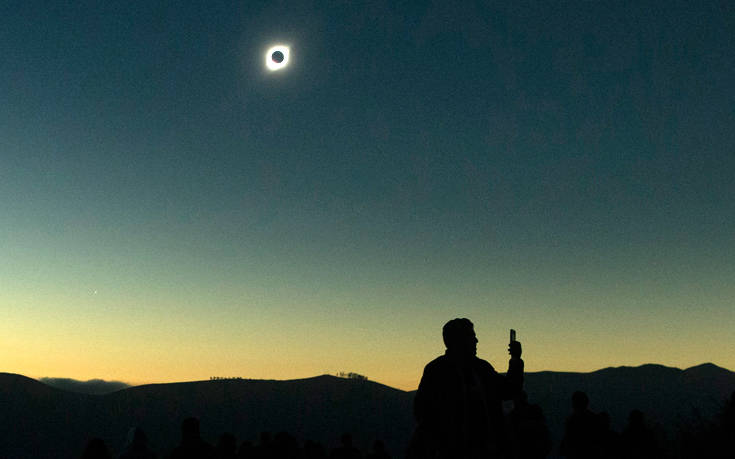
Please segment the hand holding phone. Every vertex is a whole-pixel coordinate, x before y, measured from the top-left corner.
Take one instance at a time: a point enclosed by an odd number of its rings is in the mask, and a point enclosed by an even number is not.
[[[516,336],[516,329],[510,329],[510,341],[508,350],[512,358],[520,358],[522,353],[521,343],[517,341]]]

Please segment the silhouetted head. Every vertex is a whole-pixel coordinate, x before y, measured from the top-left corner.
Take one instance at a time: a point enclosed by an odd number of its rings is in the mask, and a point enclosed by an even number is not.
[[[244,440],[241,444],[239,448],[239,452],[240,456],[249,457],[250,457],[252,451],[254,447],[252,441],[246,440]]]
[[[529,419],[540,421],[545,421],[543,411],[539,404],[534,404],[529,406],[528,413],[527,415]]]
[[[514,408],[518,408],[520,407],[527,406],[528,404],[528,396],[526,392],[522,390],[514,399]]]
[[[444,342],[447,350],[453,353],[463,355],[476,355],[477,345],[478,341],[475,334],[473,323],[468,318],[455,318],[444,325],[442,332]]]
[[[292,457],[290,456],[294,451],[298,450],[298,440],[292,435],[285,431],[281,431],[276,433],[273,440],[273,443],[278,451],[285,457]]]
[[[102,439],[98,438],[92,438],[87,444],[82,456],[82,459],[110,459],[111,456],[107,447],[105,443]]]
[[[352,445],[352,439],[351,434],[347,433],[345,433],[341,435],[340,439],[343,446],[347,447],[351,447]]]
[[[375,440],[373,444],[373,451],[377,453],[380,453],[385,452],[385,448],[384,443],[380,440]]]
[[[572,401],[573,411],[580,412],[586,410],[589,404],[589,398],[584,392],[580,391],[575,391],[572,396]]]
[[[643,412],[637,409],[633,409],[629,414],[628,422],[630,427],[635,428],[640,428],[644,426],[644,416]]]
[[[181,427],[182,435],[182,440],[196,440],[200,438],[199,421],[197,418],[191,417],[184,420]]]
[[[147,446],[147,436],[141,428],[137,427],[133,427],[128,431],[127,438],[127,443],[130,448],[136,449],[145,449]]]
[[[223,433],[219,438],[217,446],[217,449],[220,454],[224,453],[225,454],[235,455],[237,449],[237,445],[235,436],[231,433]]]
[[[308,439],[304,443],[304,449],[305,457],[310,458],[327,457],[325,450],[322,444]]]

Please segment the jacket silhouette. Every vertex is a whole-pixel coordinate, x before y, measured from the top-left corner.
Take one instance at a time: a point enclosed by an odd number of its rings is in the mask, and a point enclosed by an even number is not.
[[[576,391],[572,396],[573,413],[566,420],[564,436],[560,445],[560,452],[562,456],[571,459],[595,459],[600,457],[600,451],[601,429],[599,419],[593,412],[588,409],[589,399],[587,395],[581,391]]]
[[[82,459],[111,459],[110,453],[105,443],[102,439],[98,438],[92,438],[88,442],[82,455]]]
[[[521,344],[516,341],[512,342],[509,349],[512,356],[506,376],[498,374],[490,363],[476,357],[477,340],[472,322],[467,319],[453,319],[443,327],[443,338],[447,349],[445,354],[435,359],[426,366],[414,400],[414,414],[417,421],[417,427],[409,449],[408,457],[412,459],[437,458],[469,459],[499,457],[508,449],[501,401],[512,399],[521,393],[523,382],[523,362],[521,358]]]
[[[330,458],[333,459],[360,459],[361,455],[358,449],[353,446],[352,442],[352,438],[350,434],[346,433],[340,437],[341,445],[331,451]]]
[[[120,456],[119,459],[155,459],[156,455],[148,448],[148,440],[146,435],[143,430],[138,427],[132,427],[128,433],[128,440],[127,445],[124,451]]]
[[[526,393],[522,392],[514,401],[514,407],[507,417],[512,449],[512,457],[516,459],[542,459],[547,457],[551,450],[551,442],[550,435],[543,412],[540,406],[536,404],[529,404]]]

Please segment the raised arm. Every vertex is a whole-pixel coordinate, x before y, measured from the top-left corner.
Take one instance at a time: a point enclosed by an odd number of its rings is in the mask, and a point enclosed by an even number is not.
[[[510,359],[507,374],[502,379],[500,387],[501,397],[504,400],[514,399],[523,389],[524,373],[524,362],[521,358],[522,348],[520,341],[512,341],[509,346]]]

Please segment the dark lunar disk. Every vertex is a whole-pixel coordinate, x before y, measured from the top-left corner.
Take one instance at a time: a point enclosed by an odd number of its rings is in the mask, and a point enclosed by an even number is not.
[[[272,53],[271,57],[274,62],[279,63],[283,62],[284,58],[284,54],[280,51],[276,51]]]

